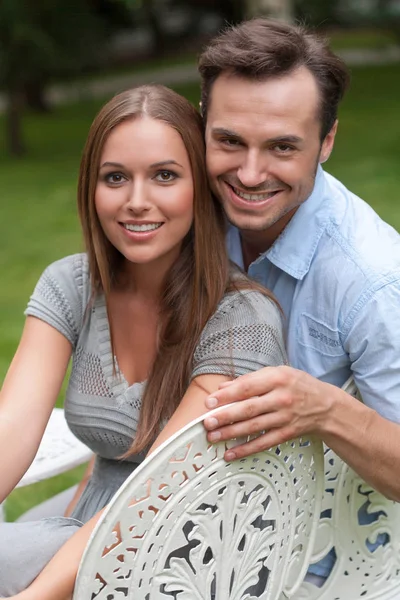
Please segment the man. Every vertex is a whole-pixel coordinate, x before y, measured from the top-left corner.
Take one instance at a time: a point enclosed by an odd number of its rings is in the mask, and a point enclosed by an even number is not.
[[[229,29],[214,39],[200,58],[199,68],[202,79],[202,109],[206,125],[207,159],[211,184],[222,203],[229,221],[228,247],[232,259],[275,293],[283,309],[287,328],[287,349],[291,367],[268,368],[227,383],[207,401],[208,408],[235,403],[216,417],[204,420],[210,442],[266,431],[261,436],[226,453],[227,460],[242,457],[304,434],[316,434],[371,485],[389,498],[400,501],[400,412],[400,237],[373,210],[320,167],[332,153],[337,127],[337,108],[350,80],[344,63],[330,51],[324,42],[301,28],[257,18]],[[340,389],[352,374],[363,399],[362,403]],[[313,572],[326,576],[331,564]]]

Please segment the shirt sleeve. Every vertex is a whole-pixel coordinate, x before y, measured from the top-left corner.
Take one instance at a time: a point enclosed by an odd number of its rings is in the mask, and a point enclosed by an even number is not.
[[[76,347],[77,340],[82,327],[83,315],[85,308],[83,301],[83,285],[85,277],[85,270],[87,275],[85,264],[84,255],[73,255],[54,262],[45,269],[36,286],[25,311],[25,316],[33,316],[42,320],[56,329],[69,340],[73,347]]]
[[[267,297],[256,291],[246,290],[228,294],[224,297],[217,310],[204,329],[194,354],[192,378],[205,374],[220,374],[229,376],[233,378],[267,366],[277,366],[288,363],[284,346],[282,322],[279,310],[275,303]]]
[[[400,281],[394,281],[385,285],[377,285],[375,290],[370,290],[358,304],[354,311],[345,339],[344,347],[350,358],[354,379],[364,403],[389,420],[400,422]]]

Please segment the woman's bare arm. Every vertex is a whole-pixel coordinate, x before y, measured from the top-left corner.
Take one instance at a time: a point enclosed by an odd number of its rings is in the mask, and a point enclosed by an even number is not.
[[[10,493],[29,467],[36,453],[65,376],[72,350],[70,342],[58,331],[46,323],[34,317],[28,316],[18,348],[6,376],[0,395],[0,455],[8,459],[0,461],[0,498],[1,502]]]
[[[35,580],[27,589],[13,597],[16,600],[69,600],[72,596],[76,577],[82,555],[89,538],[103,511],[100,511],[66,542]],[[179,406],[151,448],[149,454],[153,451],[163,442],[185,425],[205,412],[205,399],[207,395],[217,390],[220,383],[227,381],[227,376],[214,375],[202,375],[196,378],[190,385]]]

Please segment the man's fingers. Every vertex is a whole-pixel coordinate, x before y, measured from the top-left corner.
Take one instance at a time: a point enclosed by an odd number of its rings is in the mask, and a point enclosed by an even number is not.
[[[257,371],[244,375],[234,380],[225,383],[215,392],[206,399],[206,405],[208,409],[212,409],[230,403],[251,398],[266,393],[279,386],[282,378],[282,367],[267,367]]]
[[[287,414],[283,411],[268,413],[262,413],[250,419],[236,422],[232,421],[225,425],[212,423],[208,430],[207,439],[211,442],[224,441],[237,438],[244,438],[280,427],[287,426]],[[219,414],[209,418],[219,422]]]
[[[236,380],[234,378],[233,380],[225,381],[219,384],[218,388],[220,389],[225,388],[233,384]]]
[[[211,416],[204,419],[204,425],[207,430],[211,430],[235,423],[239,421],[245,424],[255,417],[268,413],[268,407],[264,396],[263,398],[255,397],[243,401],[239,404],[233,404],[229,407],[223,408],[213,413]]]
[[[270,430],[254,439],[250,441],[230,449],[225,452],[224,459],[229,462],[263,451],[269,450],[275,446],[291,439],[285,429],[276,429],[274,430]]]

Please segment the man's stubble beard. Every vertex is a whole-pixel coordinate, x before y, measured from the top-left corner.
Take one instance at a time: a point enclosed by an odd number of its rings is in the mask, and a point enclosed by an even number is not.
[[[296,199],[297,200],[282,209],[282,212],[278,212],[275,216],[271,214],[270,219],[258,224],[254,222],[255,218],[249,217],[248,227],[243,221],[245,220],[239,219],[243,222],[240,225],[235,218],[230,216],[228,212],[225,208],[224,203],[221,199],[220,195],[216,192],[216,196],[222,205],[227,221],[236,228],[242,231],[259,231],[257,232],[267,231],[272,227],[278,224],[281,219],[284,220],[283,229],[291,219],[301,204],[307,200],[314,190],[317,171],[320,163],[319,159],[320,153],[315,163],[311,176],[312,180],[307,191],[300,200]],[[285,220],[285,217],[292,212],[289,219]],[[230,204],[227,202],[228,208]]]

